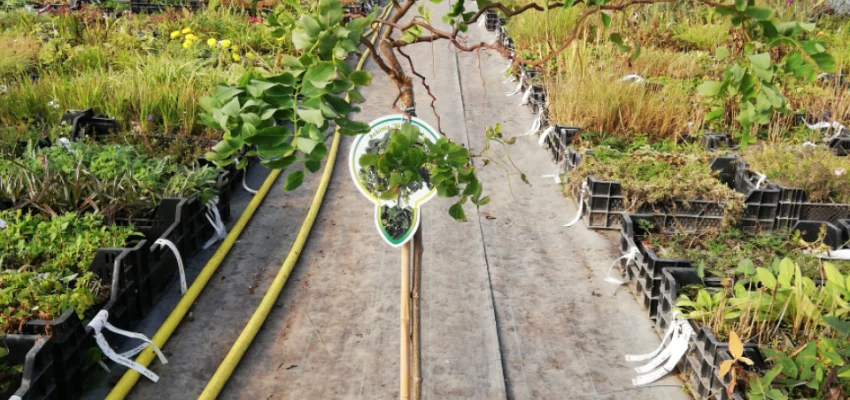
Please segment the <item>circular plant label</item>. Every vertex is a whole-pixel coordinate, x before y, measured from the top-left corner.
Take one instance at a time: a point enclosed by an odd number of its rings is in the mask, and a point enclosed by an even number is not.
[[[402,162],[409,167],[418,154],[427,153],[430,144],[435,143],[438,137],[433,128],[423,121],[415,117],[410,119],[401,114],[378,118],[370,123],[370,132],[356,136],[350,152],[349,167],[352,179],[360,192],[375,204],[375,223],[381,237],[393,247],[399,247],[409,241],[418,228],[420,221],[420,206],[436,195],[436,189],[431,185],[427,171],[423,167],[418,173],[408,170],[401,173],[389,167]]]

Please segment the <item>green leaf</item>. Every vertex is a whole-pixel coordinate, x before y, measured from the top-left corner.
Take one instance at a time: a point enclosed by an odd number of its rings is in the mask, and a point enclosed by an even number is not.
[[[298,109],[297,112],[298,116],[305,121],[313,124],[320,127],[324,125],[324,118],[322,114],[321,110],[314,110]]]
[[[722,107],[714,107],[711,112],[707,113],[705,117],[705,121],[712,121],[719,118],[723,116],[725,109]]]
[[[823,265],[824,271],[828,282],[832,283],[842,288],[845,288],[845,278],[841,273],[835,266],[835,265],[829,262],[825,262]]]
[[[611,19],[611,17],[607,14],[603,12],[600,12],[600,17],[604,26],[607,28],[610,27]]]
[[[256,127],[257,126],[258,126],[262,123],[260,118],[257,114],[251,113],[241,113],[240,116],[243,122],[251,124]]]
[[[795,268],[795,264],[791,260],[786,258],[781,261],[779,265],[779,269],[778,280],[779,284],[783,287],[791,287],[791,281],[794,275]]]
[[[760,7],[746,7],[746,13],[755,20],[762,21],[770,19],[772,15],[772,9],[768,8]],[[736,5],[737,8],[737,2]]]
[[[220,85],[216,87],[216,88],[212,96],[214,98],[221,104],[223,104],[231,100],[235,96],[239,94],[243,93],[243,90],[237,88],[226,86]]]
[[[305,167],[312,173],[314,173],[318,171],[321,167],[321,162],[318,160],[308,160],[304,162]]]
[[[376,164],[378,160],[378,155],[376,154],[363,154],[358,161],[360,166],[366,168],[364,167],[372,166],[376,165]]]
[[[246,136],[244,139],[248,144],[255,145],[262,147],[272,147],[277,146],[285,142],[287,138],[291,136],[289,129],[284,126],[273,126],[271,127],[263,128],[251,136]]]
[[[705,81],[697,88],[697,92],[702,96],[707,97],[714,97],[719,93],[723,86],[722,82],[710,81]]]
[[[817,54],[811,55],[812,58],[821,70],[825,72],[834,72],[836,69],[835,60],[830,54],[826,53],[821,53]]]
[[[721,46],[717,48],[716,52],[716,56],[715,56],[718,61],[722,61],[728,57],[730,53],[727,47],[723,46]]]
[[[302,14],[298,22],[299,26],[303,28],[311,37],[318,37],[323,30],[319,23],[308,14]]]
[[[336,71],[334,64],[329,62],[321,62],[316,65],[309,68],[305,74],[304,80],[308,81],[315,87],[321,89],[325,87],[335,75]]]
[[[311,48],[315,42],[315,38],[310,36],[309,34],[302,29],[296,29],[293,29],[291,35],[293,44],[297,50],[305,50]]]
[[[215,98],[208,96],[204,96],[199,99],[199,105],[207,112],[212,112],[212,110],[217,108],[221,105]]]
[[[748,55],[748,58],[755,67],[765,70],[769,70],[771,65],[771,61],[769,53],[760,53],[756,54]]]
[[[284,191],[291,191],[296,189],[302,184],[304,180],[305,174],[303,170],[298,170],[292,172],[287,175],[286,180],[284,187]]]
[[[455,203],[450,207],[449,211],[449,215],[457,221],[466,222],[467,220],[465,213],[461,204]]]
[[[748,1],[746,0],[735,0],[735,7],[738,11],[743,12],[747,9]]]
[[[272,160],[262,160],[261,164],[267,168],[272,169],[284,169],[288,167],[293,164],[296,160],[295,154],[289,156],[280,158]]]
[[[238,98],[233,97],[226,105],[221,108],[221,112],[227,116],[235,118],[239,118],[241,109],[240,104]]]
[[[618,33],[612,33],[609,37],[611,41],[617,45],[620,51],[629,51],[630,47],[624,44],[621,35]]]
[[[368,132],[371,128],[369,124],[361,122],[349,120],[344,118],[339,118],[334,121],[339,128],[341,134],[346,135],[353,135]]]
[[[353,103],[362,103],[366,100],[365,99],[361,93],[359,91],[355,90],[350,90],[348,93],[348,97],[350,102]]]
[[[372,76],[368,71],[360,70],[352,73],[349,78],[355,85],[362,86],[367,86],[371,84]]]
[[[565,2],[564,0],[563,7],[564,9],[568,9],[572,7],[574,4],[574,0],[566,0]]]
[[[310,154],[318,143],[314,140],[309,138],[303,137],[296,137],[296,147],[304,153],[306,154]]]
[[[772,290],[776,288],[777,281],[772,272],[768,269],[759,267],[756,271],[757,276],[759,281],[762,285],[762,286]]]

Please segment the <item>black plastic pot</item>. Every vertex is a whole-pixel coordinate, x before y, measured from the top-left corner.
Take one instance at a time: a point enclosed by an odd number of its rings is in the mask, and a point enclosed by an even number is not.
[[[61,119],[62,122],[70,124],[72,128],[70,136],[72,140],[88,137],[98,138],[119,132],[119,126],[116,120],[95,114],[91,108],[84,110],[70,110],[65,112]]]
[[[718,133],[710,132],[704,134],[701,138],[701,142],[705,150],[709,152],[725,148],[731,149],[737,147],[735,143],[730,134],[726,133]]]
[[[555,130],[544,139],[544,144],[548,150],[554,163],[559,164],[565,160],[569,147],[580,132],[580,128],[576,127],[557,125],[555,125]],[[567,166],[570,170],[573,168]],[[572,153],[577,154],[574,150]]]
[[[850,155],[850,136],[838,136],[831,138],[828,144],[829,148],[835,151],[836,155],[841,156],[846,156]]]
[[[776,221],[778,213],[781,193],[778,189],[769,187],[759,188],[755,187],[754,181],[747,171],[742,160],[736,156],[721,156],[715,158],[710,165],[713,170],[718,171],[720,180],[736,191],[745,195],[744,204],[744,210],[742,218],[742,227],[748,231],[770,231],[778,228]]]

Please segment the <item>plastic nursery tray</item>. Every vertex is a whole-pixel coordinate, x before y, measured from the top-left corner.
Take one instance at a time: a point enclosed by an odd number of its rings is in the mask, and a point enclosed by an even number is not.
[[[680,365],[680,369],[688,378],[691,390],[696,398],[708,398],[720,400],[735,399],[746,399],[745,395],[737,389],[730,397],[727,389],[731,381],[731,377],[727,375],[723,377],[718,376],[720,363],[724,360],[731,359],[728,350],[728,344],[717,339],[709,327],[697,327],[694,322],[690,321],[696,335],[692,338],[686,358]],[[700,279],[695,269],[691,268],[668,268],[663,270],[663,280],[662,301],[659,309],[656,323],[659,332],[664,332],[672,321],[672,311],[681,289],[687,286],[703,284],[708,287],[720,287],[719,282]],[[765,370],[765,360],[759,351],[757,345],[747,342],[744,346],[745,355],[754,361],[753,370],[760,371]]]
[[[15,393],[24,400],[62,399],[77,399],[83,390],[83,374],[89,349],[96,346],[92,334],[79,317],[74,309],[67,309],[56,320],[32,320],[23,325],[23,333],[6,335],[4,340],[24,344],[38,336],[47,338],[43,344],[35,345],[29,349],[23,361],[24,371],[22,383]],[[110,322],[120,328],[129,329],[125,318],[131,311],[138,271],[141,265],[146,262],[147,242],[141,239],[131,248],[100,249],[89,269],[97,274],[105,284],[112,285],[111,298],[123,303],[121,307],[108,308],[110,315]],[[11,358],[13,362],[20,359]]]
[[[557,125],[555,125],[555,129],[551,134],[544,138],[544,144],[550,155],[554,163],[560,164],[568,157],[568,153],[571,149],[570,146],[580,131],[580,128],[576,127]],[[565,168],[573,169],[569,165],[565,165]],[[573,155],[579,153],[572,151]]]
[[[767,187],[773,190],[777,190],[779,194],[778,209],[776,216],[776,229],[794,227],[800,220],[813,221],[822,221],[837,225],[840,220],[850,219],[850,204],[834,203],[818,203],[809,201],[807,190],[800,188],[791,188],[778,183],[767,181]],[[757,178],[749,171],[746,162],[738,157],[735,161],[737,166],[736,177],[736,185],[740,179],[740,185],[754,188]]]
[[[85,110],[71,110],[64,112],[61,121],[71,125],[71,139],[74,140],[86,137],[100,138],[118,132],[119,126],[116,120],[99,115],[95,115],[93,109],[90,108]]]
[[[491,9],[485,10],[485,26],[486,30],[490,32],[494,32],[503,25],[496,11]]]
[[[700,137],[700,142],[705,150],[709,152],[721,149],[736,149],[737,146],[729,133],[723,133],[707,132]]]
[[[186,1],[167,3],[156,3],[142,2],[131,0],[130,3],[130,10],[135,13],[139,13],[144,12],[148,13],[165,11],[169,9],[175,9],[179,8],[188,9],[194,11],[203,7],[205,3],[201,1],[196,1],[192,0]]]
[[[713,159],[709,167],[718,172],[720,180],[739,193],[744,194],[744,211],[742,217],[742,227],[746,230],[759,230],[768,231],[780,228],[776,221],[780,204],[781,193],[776,187],[756,188],[745,169],[741,169],[741,159],[736,156],[720,156]]]

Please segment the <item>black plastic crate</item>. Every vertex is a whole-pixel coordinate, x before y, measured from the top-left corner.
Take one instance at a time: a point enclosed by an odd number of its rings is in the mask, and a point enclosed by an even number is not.
[[[92,108],[84,110],[71,110],[64,112],[61,121],[71,125],[71,139],[75,140],[86,137],[91,137],[98,138],[119,132],[119,126],[116,120],[111,118],[95,114]]]
[[[720,156],[711,161],[710,167],[714,170],[718,171],[720,180],[739,193],[744,194],[744,209],[741,224],[745,231],[771,231],[779,228],[776,221],[780,204],[781,193],[779,189],[768,187],[755,187],[755,179],[749,173],[742,159],[736,156]]]
[[[557,125],[555,124],[554,131],[544,138],[544,144],[550,155],[554,163],[561,164],[565,159],[569,150],[571,150],[570,146],[578,135],[580,128],[576,127]],[[579,154],[573,150],[572,153]],[[565,165],[566,168],[573,168]]]
[[[838,156],[847,156],[850,152],[850,136],[845,136],[836,136],[829,139],[828,145],[830,149],[833,149]]]
[[[51,347],[48,337],[35,335],[6,335],[0,340],[9,353],[4,358],[8,365],[24,365],[20,385],[13,384],[6,396],[15,395],[24,400],[34,400],[45,399],[52,394],[56,393],[56,384],[51,369],[53,362]]]
[[[702,135],[700,141],[706,151],[715,151],[721,149],[732,149],[737,147],[731,135],[727,133],[721,133],[709,132]]]
[[[736,189],[740,187],[740,191],[749,190],[761,190],[765,193],[776,191],[778,195],[775,223],[773,229],[786,229],[793,228],[800,221],[822,221],[837,225],[840,220],[850,219],[850,204],[832,203],[817,203],[809,201],[807,190],[798,188],[790,188],[774,182],[766,182],[767,189],[755,189],[756,176],[749,171],[748,166],[744,160],[733,156],[728,157],[719,157],[716,161],[725,158],[724,165],[732,162],[735,167],[735,181]],[[726,173],[733,170],[726,168]],[[767,212],[759,216],[767,216]]]
[[[204,6],[205,2],[192,0],[165,4],[163,3],[153,3],[130,0],[130,10],[135,13],[140,13],[144,12],[147,13],[162,12],[171,9],[187,9],[193,11],[198,10]]]
[[[496,11],[491,9],[486,10],[484,15],[485,21],[485,26],[486,30],[490,32],[494,32],[502,26],[501,21]]]

